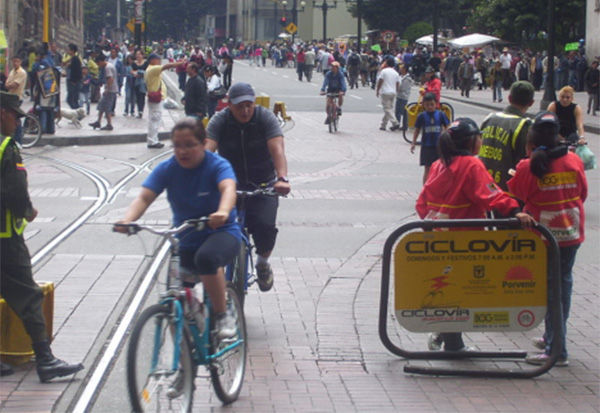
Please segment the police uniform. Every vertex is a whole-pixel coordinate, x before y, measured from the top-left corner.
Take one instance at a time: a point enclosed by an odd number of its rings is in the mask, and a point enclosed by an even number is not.
[[[479,157],[483,162],[485,166],[497,185],[505,191],[509,190],[506,183],[510,179],[509,170],[515,168],[518,163],[526,154],[526,138],[531,124],[531,120],[525,117],[521,111],[512,105],[507,107],[504,111],[490,114],[484,121],[481,126],[482,134],[482,145],[479,153]]]
[[[1,231],[0,235],[1,255],[1,268],[0,293],[10,307],[22,321],[27,332],[34,343],[47,340],[44,316],[42,310],[43,292],[33,278],[30,255],[23,237],[23,233],[26,223],[25,217],[32,216],[33,209],[27,187],[27,175],[17,146],[12,138],[2,136],[2,143],[0,147],[0,158],[1,166],[0,179],[2,183],[0,200],[1,208]]]
[[[22,321],[25,328],[32,341],[32,345],[36,358],[36,371],[41,382],[46,382],[56,377],[68,376],[84,369],[82,363],[70,364],[53,356],[47,332],[42,308],[43,292],[33,279],[31,259],[23,237],[26,221],[25,217],[33,217],[35,212],[31,203],[27,186],[27,175],[17,145],[11,137],[0,134],[0,179],[2,183],[0,190],[0,219],[1,223],[0,238],[0,293],[6,302]],[[17,117],[26,116],[20,108],[19,96],[0,91],[0,107],[2,111],[2,130],[6,133],[11,133],[11,118],[5,116],[11,109]],[[0,362],[0,375],[9,375],[15,371],[9,366]]]

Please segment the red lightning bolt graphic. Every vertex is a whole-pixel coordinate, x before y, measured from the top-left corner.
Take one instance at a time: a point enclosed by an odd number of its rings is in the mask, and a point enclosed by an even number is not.
[[[441,276],[430,279],[430,280],[434,282],[431,288],[435,291],[438,291],[447,286],[451,284],[445,282],[444,279],[449,277],[445,276]]]

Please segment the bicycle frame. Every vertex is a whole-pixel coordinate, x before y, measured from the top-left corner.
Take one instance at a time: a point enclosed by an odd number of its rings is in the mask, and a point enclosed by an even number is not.
[[[229,351],[241,345],[244,341],[237,339],[232,343],[221,349],[214,354],[208,354],[208,349],[210,346],[210,332],[208,328],[204,328],[201,332],[195,323],[189,322],[188,327],[194,343],[195,352],[192,352],[193,358],[196,365],[210,365],[213,361]],[[174,351],[172,363],[172,371],[175,372],[180,361],[181,355],[181,341],[183,337],[186,320],[184,316],[184,309],[181,300],[184,296],[182,295],[177,297],[169,296],[161,300],[160,304],[171,307],[173,311],[175,323],[175,341],[176,345]],[[158,350],[161,339],[160,335],[161,331],[160,326],[156,326],[155,347],[153,350],[152,369],[155,370],[158,362]],[[205,307],[205,326],[209,326],[211,304],[205,293],[204,301]]]
[[[199,331],[198,327],[195,322],[188,322],[188,328],[191,334],[195,350],[192,355],[196,365],[208,365],[227,352],[242,344],[243,340],[238,339],[213,354],[208,354],[211,342],[209,326],[212,306],[209,298],[205,290],[203,300],[205,309],[204,314],[205,318],[203,331]],[[176,372],[181,356],[181,341],[183,337],[186,320],[183,302],[186,298],[181,289],[170,285],[170,270],[167,275],[167,291],[161,294],[160,305],[165,306],[171,309],[175,323],[175,346],[172,363],[172,370]],[[134,224],[129,224],[129,233],[134,234],[144,229],[167,238],[171,244],[171,257],[179,255],[179,241],[174,235],[193,227],[199,228],[200,222],[207,222],[207,219],[201,219],[194,223],[185,223],[178,228],[169,230],[156,230],[150,227]],[[154,371],[158,363],[158,356],[161,339],[161,328],[157,324],[155,334],[154,347],[152,357],[152,370]]]

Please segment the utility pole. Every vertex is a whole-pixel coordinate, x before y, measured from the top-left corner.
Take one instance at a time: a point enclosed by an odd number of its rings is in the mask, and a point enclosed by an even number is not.
[[[543,97],[540,103],[540,110],[546,110],[549,104],[555,101],[556,97],[554,84],[554,70],[555,48],[555,0],[548,0],[548,35],[547,68],[547,78]]]

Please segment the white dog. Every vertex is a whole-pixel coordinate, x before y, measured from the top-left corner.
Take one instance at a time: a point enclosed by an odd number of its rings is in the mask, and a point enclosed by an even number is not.
[[[71,121],[69,123],[73,124],[79,128],[83,127],[80,122],[86,115],[86,112],[84,108],[73,109],[67,108],[61,108],[60,115],[56,118],[55,122],[57,126],[61,119],[64,118]]]

